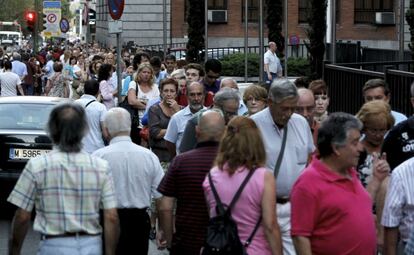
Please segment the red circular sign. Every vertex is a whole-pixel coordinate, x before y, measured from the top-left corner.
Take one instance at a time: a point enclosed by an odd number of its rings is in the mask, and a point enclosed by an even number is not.
[[[109,13],[112,18],[112,19],[117,20],[122,16],[125,2],[125,0],[108,0],[108,3]]]

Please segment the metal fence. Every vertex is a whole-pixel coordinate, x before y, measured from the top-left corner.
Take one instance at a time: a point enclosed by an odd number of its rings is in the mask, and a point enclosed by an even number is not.
[[[343,111],[353,114],[357,113],[364,102],[362,94],[362,88],[367,80],[375,78],[380,78],[385,80],[389,86],[390,90],[390,104],[392,109],[406,114],[407,116],[413,114],[413,108],[410,102],[410,88],[411,84],[414,80],[414,73],[393,69],[398,63],[391,63],[384,62],[380,63],[374,63],[382,68],[384,72],[360,69],[368,63],[360,63],[348,64],[348,66],[325,64],[323,78],[326,82],[329,88],[330,99],[329,112]],[[413,65],[414,61],[407,61],[406,63],[401,62],[397,65]],[[366,66],[372,66],[373,63],[370,63]],[[357,68],[348,67],[349,65],[353,66]]]

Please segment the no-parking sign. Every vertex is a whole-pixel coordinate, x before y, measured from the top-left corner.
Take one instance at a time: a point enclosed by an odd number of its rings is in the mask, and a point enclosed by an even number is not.
[[[112,19],[117,20],[122,16],[125,3],[125,0],[108,0],[108,3],[109,13],[112,18]]]

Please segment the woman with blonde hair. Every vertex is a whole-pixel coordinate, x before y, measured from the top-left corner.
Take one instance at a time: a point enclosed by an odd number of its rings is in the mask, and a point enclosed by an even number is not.
[[[138,66],[137,72],[133,76],[134,81],[130,81],[127,95],[129,104],[138,109],[139,120],[138,133],[142,128],[142,123],[141,121],[145,111],[147,103],[150,99],[158,98],[160,94],[158,87],[155,83],[154,71],[152,67],[149,63],[143,63]],[[131,134],[132,139],[135,143],[140,144],[140,139],[139,134]]]
[[[264,167],[266,156],[264,145],[259,130],[253,120],[246,117],[238,116],[232,119],[228,124],[220,143],[218,154],[215,161],[215,165],[211,170],[209,174],[204,181],[203,185],[210,214],[210,218],[216,216],[216,207],[217,203],[212,190],[212,185],[216,189],[222,204],[229,205],[236,192],[246,177],[250,177],[239,198],[231,209],[231,215],[233,220],[237,223],[238,233],[242,244],[245,244],[249,237],[253,235],[252,241],[246,248],[248,255],[282,254],[281,236],[275,212],[276,204],[276,189],[275,179],[271,171]],[[257,232],[253,234],[257,224],[258,224]]]
[[[377,239],[378,249],[381,250],[383,243],[383,228],[380,223],[388,182],[387,176],[389,175],[390,167],[386,160],[386,155],[381,153],[381,149],[386,133],[394,126],[394,121],[389,104],[382,100],[373,100],[364,104],[359,111],[356,116],[363,124],[361,143],[363,147],[363,150],[360,155],[357,169],[361,182],[371,196],[371,197],[374,202],[374,212],[376,215],[377,220],[376,224],[377,228]]]

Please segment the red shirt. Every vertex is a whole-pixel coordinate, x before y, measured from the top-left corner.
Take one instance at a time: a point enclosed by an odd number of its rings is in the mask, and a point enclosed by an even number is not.
[[[311,244],[312,254],[332,254],[339,255],[343,254],[364,255],[375,254],[376,248],[376,232],[374,220],[372,213],[372,201],[369,195],[362,185],[358,178],[354,169],[350,169],[349,173],[353,180],[345,178],[332,171],[318,159],[314,157],[310,165],[306,168],[293,187],[291,195],[292,215],[291,222],[292,226],[291,231],[291,236],[300,236],[309,237]]]

